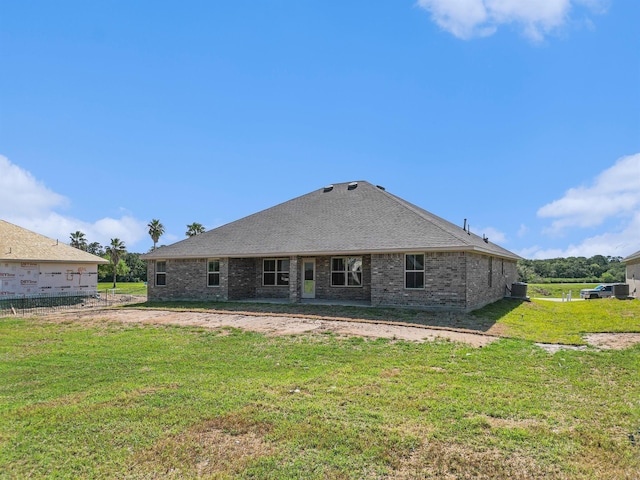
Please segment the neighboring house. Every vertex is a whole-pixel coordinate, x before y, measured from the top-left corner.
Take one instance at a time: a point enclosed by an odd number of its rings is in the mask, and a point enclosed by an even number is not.
[[[502,298],[517,278],[516,262],[520,257],[463,228],[440,218],[370,183],[360,181],[331,185],[204,233],[158,249],[143,256],[148,262],[148,299],[153,300],[213,300],[280,299],[291,302],[310,300],[357,302],[375,306],[387,305],[450,309],[468,311]]]
[[[626,282],[629,286],[629,295],[636,298],[640,298],[640,251],[639,251],[623,259],[626,265]]]
[[[0,299],[5,298],[31,296],[42,294],[63,295],[73,292],[95,293],[97,289],[97,265],[109,262],[96,256],[5,221],[0,219]]]

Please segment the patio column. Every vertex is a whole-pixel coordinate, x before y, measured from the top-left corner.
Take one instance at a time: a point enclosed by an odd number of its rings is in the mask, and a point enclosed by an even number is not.
[[[299,283],[300,279],[300,275],[298,265],[299,264],[297,256],[291,256],[289,266],[290,266],[289,273],[289,299],[290,303],[298,303],[300,300]]]

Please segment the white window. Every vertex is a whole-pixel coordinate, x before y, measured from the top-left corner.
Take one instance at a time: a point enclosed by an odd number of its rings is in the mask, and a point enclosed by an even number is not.
[[[357,287],[362,286],[362,257],[333,257],[331,260],[331,286],[350,286]]]
[[[289,259],[263,259],[263,286],[285,286],[289,285]]]
[[[155,286],[166,286],[166,261],[156,261],[155,280]]]
[[[424,289],[424,275],[425,271],[424,266],[424,254],[405,254],[405,288],[410,289]]]
[[[220,285],[220,261],[217,259],[211,259],[206,263],[208,264],[207,269],[207,286],[212,287],[216,287]]]

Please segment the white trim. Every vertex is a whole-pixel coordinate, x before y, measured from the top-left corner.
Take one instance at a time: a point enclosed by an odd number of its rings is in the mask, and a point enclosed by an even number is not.
[[[330,257],[330,286],[333,288],[363,288],[364,272],[363,255],[338,255]],[[360,284],[352,285],[348,283],[349,274],[352,273],[350,270],[346,269],[348,265],[348,260],[351,258],[356,259],[360,259]],[[333,273],[345,273],[345,283],[343,284],[337,285],[333,283]],[[345,270],[333,270],[333,260],[337,258],[343,259],[345,262]]]
[[[311,299],[316,298],[316,287],[317,281],[316,274],[317,276],[316,267],[316,262],[315,258],[302,258],[301,261],[302,265],[301,272],[301,298],[309,298]],[[305,294],[305,263],[313,263],[313,291]]]
[[[291,257],[311,257],[334,256],[360,256],[374,254],[402,254],[413,251],[415,247],[398,247],[400,248],[377,249],[366,249],[335,251],[320,251],[286,252],[248,253],[222,253],[178,255],[171,255],[160,257],[154,257],[149,254],[142,255],[141,258],[145,260],[153,260],[157,258],[180,259],[226,258],[248,258],[269,259]],[[422,253],[432,253],[439,252],[448,253],[453,252],[483,254],[514,261],[524,258],[519,256],[512,256],[485,249],[474,247],[419,247]]]
[[[206,262],[206,284],[207,288],[220,288],[220,259],[218,258],[208,258]],[[217,272],[218,278],[218,284],[216,285],[210,285],[209,282],[209,275],[212,274],[216,274]],[[218,262],[218,270],[213,272],[209,272],[209,266],[210,262]]]
[[[413,290],[417,291],[421,290],[425,290],[425,286],[426,266],[426,256],[424,252],[406,252],[403,257],[403,265],[404,287],[405,290]],[[422,266],[423,266],[422,270],[407,270],[407,256],[411,255],[416,256],[420,255],[423,257]],[[407,287],[407,273],[414,273],[418,272],[422,272],[423,277],[421,282],[423,283],[422,287]]]
[[[167,260],[165,259],[159,259],[154,262],[154,287],[166,287],[167,283],[167,275],[166,268]],[[158,263],[159,263],[162,262],[166,265],[164,271],[158,272]],[[158,284],[158,276],[159,274],[164,275],[164,284]]]
[[[262,259],[262,287],[286,287],[290,285],[290,264],[291,265],[289,257],[266,257]],[[285,273],[289,276],[286,285],[278,284],[277,280],[278,278],[278,274],[283,274],[281,273]],[[271,271],[265,272],[264,265],[265,261],[275,261],[275,270]],[[274,275],[274,284],[265,284],[265,273],[273,273]],[[289,262],[289,268],[286,270],[278,270],[278,261],[285,261]]]

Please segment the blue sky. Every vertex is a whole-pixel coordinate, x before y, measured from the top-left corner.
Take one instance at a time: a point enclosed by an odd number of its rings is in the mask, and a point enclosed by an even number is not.
[[[123,239],[130,251],[146,252],[152,245],[145,224],[156,217],[167,227],[161,245],[184,239],[187,223],[198,222],[210,229],[335,182],[367,180],[456,224],[467,218],[472,230],[527,258],[601,254],[624,257],[640,249],[640,28],[640,2],[633,0],[528,0],[290,1],[32,1],[0,1],[0,218],[66,242],[71,231],[82,230],[90,240],[106,244],[113,236]]]

